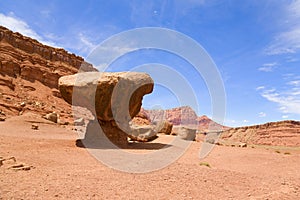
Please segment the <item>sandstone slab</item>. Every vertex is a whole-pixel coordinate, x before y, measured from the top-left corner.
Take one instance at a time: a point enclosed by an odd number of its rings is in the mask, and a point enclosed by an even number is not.
[[[129,112],[131,118],[139,113],[142,103],[142,99],[145,94],[150,94],[153,90],[153,81],[150,76],[144,73],[134,72],[118,72],[114,73],[104,72],[87,72],[68,76],[61,77],[59,80],[59,89],[63,98],[70,104],[85,107],[89,109],[96,114],[97,118],[102,121],[109,121],[116,120],[116,117],[121,115],[123,116]]]

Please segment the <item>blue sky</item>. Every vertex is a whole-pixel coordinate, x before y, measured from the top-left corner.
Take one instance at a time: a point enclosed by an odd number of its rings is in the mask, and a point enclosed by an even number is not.
[[[50,1],[26,0],[21,1],[13,0],[0,0],[0,24],[52,46],[61,47],[86,58],[93,49],[102,42],[115,34],[131,29],[145,27],[160,27],[175,30],[184,34],[201,44],[214,61],[220,73],[224,83],[226,94],[226,113],[225,124],[231,126],[248,125],[288,119],[300,120],[300,0],[290,0],[223,0],[174,0],[140,1],[136,0],[88,1],[64,1],[54,0]],[[135,66],[151,63],[158,63],[172,68],[184,76],[196,93],[199,107],[195,108],[199,115],[205,114],[211,116],[212,108],[210,96],[202,77],[196,76],[190,64],[183,59],[170,53],[157,50],[143,50],[124,55],[111,65],[108,71],[131,69]],[[144,105],[148,108],[158,107],[167,108],[181,105],[176,96],[167,88],[156,86],[155,92],[144,99]]]

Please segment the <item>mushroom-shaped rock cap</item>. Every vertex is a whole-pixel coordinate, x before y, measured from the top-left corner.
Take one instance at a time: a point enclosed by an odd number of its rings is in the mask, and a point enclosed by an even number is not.
[[[143,96],[152,92],[154,84],[152,79],[147,73],[133,72],[86,72],[84,73],[80,73],[68,76],[64,76],[59,79],[59,89],[64,100],[73,105],[85,107],[92,111],[100,121],[113,121],[122,122],[129,121],[136,115],[137,115],[141,107]]]

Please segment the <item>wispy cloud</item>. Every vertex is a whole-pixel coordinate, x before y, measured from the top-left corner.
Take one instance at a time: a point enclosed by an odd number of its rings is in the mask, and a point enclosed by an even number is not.
[[[283,91],[279,91],[275,89],[268,90],[264,90],[261,94],[262,96],[268,100],[277,104],[279,108],[279,111],[286,114],[288,113],[295,114],[300,114],[300,88],[298,87],[293,87],[293,88]]]
[[[79,32],[75,37],[77,38],[74,43],[74,39],[70,40],[71,37],[66,38],[65,36],[59,36],[52,33],[45,33],[44,35],[40,35],[27,24],[27,22],[17,17],[14,13],[10,13],[6,15],[2,13],[0,13],[0,25],[1,25],[15,32],[18,32],[28,37],[35,39],[44,44],[47,45],[54,47],[62,47],[68,49],[74,50],[81,55],[88,55],[96,46],[92,41],[94,40],[93,39],[83,32]]]
[[[290,81],[286,84],[290,85],[295,86],[300,86],[300,80],[292,80],[294,81]]]
[[[77,46],[76,44],[73,48],[77,49],[81,54],[87,54],[91,52],[97,45],[93,43],[92,39],[82,32],[81,32],[77,35],[78,41]]]
[[[278,64],[277,62],[272,62],[274,63],[266,63],[261,66],[263,67],[258,68],[259,71],[270,72],[272,72],[274,69]]]
[[[266,113],[265,112],[261,112],[257,115],[260,117],[266,117]]]
[[[265,89],[265,86],[258,86],[256,89],[256,91],[262,90]]]
[[[289,4],[286,8],[286,17],[285,22],[286,23],[281,26],[285,29],[284,30],[276,35],[273,42],[266,49],[266,53],[270,55],[286,54],[291,53],[296,53],[300,48],[300,0],[296,0]]]
[[[7,15],[0,13],[0,25],[6,27],[15,32],[18,32],[24,35],[32,38],[35,39],[44,44],[52,46],[57,46],[54,42],[48,41],[38,34],[33,30],[30,27],[26,22],[18,18],[13,14],[15,13],[10,13]]]
[[[299,61],[299,59],[297,58],[292,57],[288,57],[286,60],[286,62],[291,63]]]

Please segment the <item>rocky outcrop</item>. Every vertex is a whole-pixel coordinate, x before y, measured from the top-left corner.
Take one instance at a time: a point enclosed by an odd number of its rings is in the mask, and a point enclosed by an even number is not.
[[[182,106],[184,107],[180,107],[166,110],[146,110],[147,113],[152,123],[153,122],[158,122],[163,120],[167,120],[168,121],[174,125],[197,125],[197,116],[193,109],[191,107],[187,106]]]
[[[156,124],[160,122],[165,120],[169,122],[175,126],[179,126],[180,125],[190,127],[194,129],[197,129],[203,132],[205,132],[211,130],[225,130],[229,128],[230,127],[223,126],[215,122],[206,116],[205,115],[198,117],[195,112],[191,107],[187,106],[181,106],[183,107],[179,107],[166,110],[142,110],[142,112],[138,115],[143,115],[145,119],[146,119],[152,123]]]
[[[222,132],[222,139],[228,140],[236,142],[241,142],[249,144],[267,145],[290,146],[300,146],[300,121],[296,121],[286,120],[287,121],[274,122],[270,122],[265,124],[259,125],[232,128],[226,131]]]
[[[17,77],[21,77],[26,80],[33,81],[31,82],[38,81],[51,88],[57,88],[58,78],[65,75],[76,73],[81,67],[87,71],[95,71],[91,64],[85,63],[83,58],[69,53],[63,49],[50,47],[42,44],[35,40],[17,33],[12,32],[4,27],[0,26],[0,72],[2,76],[7,75],[15,78]]]
[[[86,71],[96,71],[90,64],[84,62],[84,59],[59,48],[55,48],[44,45],[35,40],[17,33],[12,32],[4,27],[0,26],[0,112],[5,113],[7,117],[18,115],[28,111],[40,114],[41,115],[45,115],[54,111],[61,117],[71,122],[72,121],[71,108],[61,97],[57,89],[58,87],[58,80],[61,76],[75,74],[82,68]]]
[[[221,130],[225,130],[229,129],[229,127],[221,125],[217,123],[211,119],[209,118],[205,115],[204,115],[202,116],[201,116],[197,118],[198,126],[198,130],[202,131],[203,132],[211,131],[216,130],[216,131]]]
[[[70,104],[87,108],[96,116],[102,129],[107,137],[116,144],[127,143],[127,136],[131,131],[129,124],[132,118],[139,113],[142,103],[143,96],[152,92],[154,84],[150,76],[144,73],[132,72],[119,72],[113,73],[105,72],[101,73],[97,72],[88,72],[62,77],[59,80],[59,89],[63,98]]]

